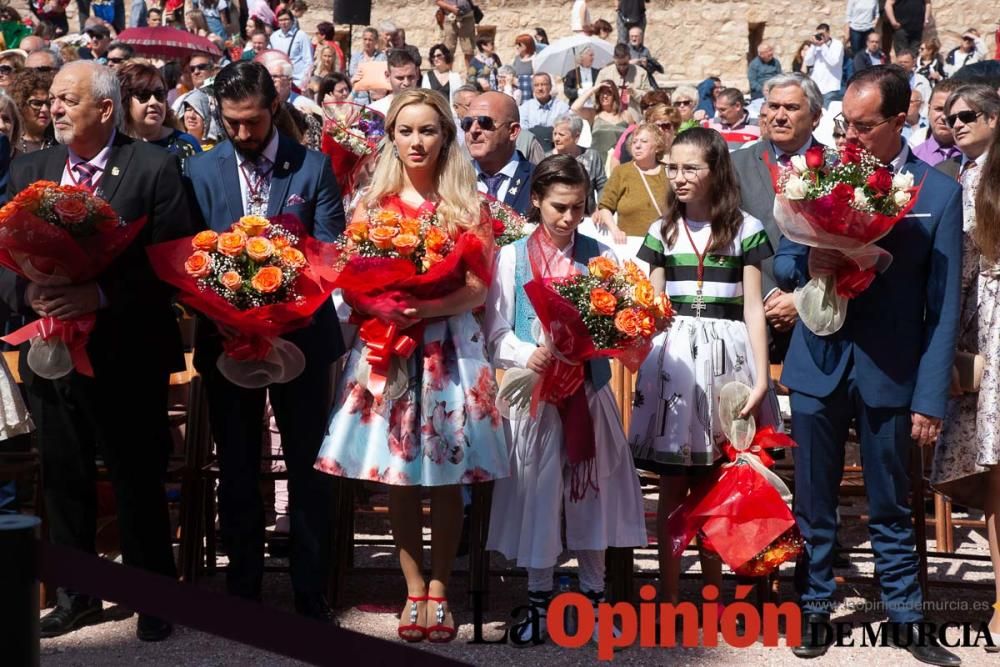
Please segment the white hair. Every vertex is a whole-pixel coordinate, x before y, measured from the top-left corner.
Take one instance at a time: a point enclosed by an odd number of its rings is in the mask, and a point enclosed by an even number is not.
[[[578,139],[582,133],[583,125],[583,121],[579,116],[569,113],[561,115],[554,121],[552,126],[554,128],[562,124],[568,124],[571,135]]]
[[[72,69],[88,69],[91,74],[90,80],[91,94],[96,101],[111,100],[114,108],[113,123],[115,128],[123,129],[124,112],[121,100],[121,93],[119,81],[115,72],[107,66],[99,64],[94,61],[78,60],[65,64],[59,72],[66,72]]]
[[[812,115],[821,114],[823,110],[823,96],[815,82],[807,76],[798,72],[790,72],[776,75],[765,82],[763,88],[763,92],[765,99],[769,96],[770,91],[775,88],[781,88],[791,86],[796,86],[800,88],[807,99]]]

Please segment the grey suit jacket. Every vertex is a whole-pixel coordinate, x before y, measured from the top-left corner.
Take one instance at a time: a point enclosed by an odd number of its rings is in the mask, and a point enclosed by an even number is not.
[[[739,179],[742,199],[741,206],[743,210],[761,221],[768,235],[772,247],[776,253],[782,234],[774,222],[773,209],[775,195],[767,160],[772,164],[777,164],[777,159],[771,142],[762,140],[730,153]],[[768,258],[761,263],[762,279],[762,292],[765,297],[773,289],[777,287],[772,268],[773,258]],[[812,137],[810,146],[819,143]]]

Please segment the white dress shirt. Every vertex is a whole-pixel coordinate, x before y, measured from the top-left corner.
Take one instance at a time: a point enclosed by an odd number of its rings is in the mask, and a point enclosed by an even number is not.
[[[503,201],[507,195],[510,185],[518,167],[520,160],[519,154],[515,151],[513,156],[509,162],[498,172],[505,176],[498,189],[496,197],[499,201]],[[474,167],[477,175],[477,188],[480,193],[488,193],[488,188],[486,183],[479,178],[479,174],[482,172],[477,162],[473,162]]]
[[[568,105],[563,101],[553,96],[543,105],[534,97],[522,103],[519,110],[522,129],[527,130],[537,126],[552,127],[556,119],[563,115],[568,114],[570,110]]]
[[[822,45],[811,45],[804,58],[804,65],[813,67],[810,76],[818,87],[821,93],[825,94],[839,90],[841,85],[843,70],[844,47],[842,42],[836,39],[832,39]]]
[[[247,174],[241,166],[247,157],[236,151],[236,165],[241,193],[241,198],[244,214],[249,210],[249,188],[247,180]],[[268,189],[273,181],[273,171],[276,163],[279,139],[277,130],[273,129],[271,138],[261,154],[270,161],[271,168],[268,174]]]

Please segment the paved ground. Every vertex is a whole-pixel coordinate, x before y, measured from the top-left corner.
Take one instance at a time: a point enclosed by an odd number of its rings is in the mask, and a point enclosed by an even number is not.
[[[111,621],[42,643],[42,665],[57,667],[83,665],[134,665],[174,667],[181,665],[294,665],[300,663],[182,627],[170,640],[159,644],[145,644],[135,639],[135,617],[109,604]],[[422,650],[432,651],[474,664],[494,667],[519,664],[557,666],[597,663],[595,646],[574,650],[549,645],[520,649],[507,645],[468,645],[472,637],[471,613],[463,604],[466,598],[463,574],[457,576],[452,595],[461,627],[457,641],[446,646],[419,645]],[[992,587],[978,587],[969,584],[990,584],[993,579],[988,562],[932,560],[930,579],[952,583],[952,587],[932,587],[930,620],[973,621],[987,620],[993,599]],[[403,597],[401,577],[395,574],[367,574],[350,576],[338,614],[342,627],[395,642],[396,610]],[[802,665],[787,648],[767,648],[758,643],[748,648],[630,649],[616,653],[614,664],[743,665]],[[811,665],[918,665],[906,652],[897,649],[861,647],[863,632],[859,627],[853,634],[857,647],[833,647],[825,658],[807,663]],[[510,610],[523,602],[525,582],[522,577],[493,578],[491,606],[486,633],[495,638],[502,632]],[[849,620],[858,624],[882,620],[872,605],[878,598],[878,591],[868,583],[842,584],[843,605],[835,614],[835,620]],[[861,502],[843,508],[842,542],[848,547],[867,547],[867,532],[859,518],[865,508]],[[265,582],[265,602],[288,610],[292,605],[286,574],[269,574]],[[389,547],[358,547],[355,562],[366,567],[392,566],[395,560]],[[972,530],[958,530],[956,541],[964,554],[987,554],[985,540]],[[874,566],[870,555],[851,556],[852,570],[838,572],[852,578],[870,579]],[[966,665],[997,664],[995,656],[988,656],[982,648],[956,648]],[[651,575],[655,570],[653,551],[637,552],[637,570]],[[697,578],[684,581],[689,599],[693,599],[698,587]],[[198,584],[213,589],[222,587],[221,575]],[[782,595],[790,600],[792,593],[790,583],[782,584]],[[696,558],[689,558],[689,570],[697,571]],[[336,655],[337,647],[330,645],[331,657]],[[725,597],[732,598],[731,583]],[[495,555],[494,566],[503,565]],[[465,568],[464,558],[456,566]]]

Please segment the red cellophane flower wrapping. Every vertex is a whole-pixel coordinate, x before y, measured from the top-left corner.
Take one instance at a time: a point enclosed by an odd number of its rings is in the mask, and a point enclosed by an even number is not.
[[[749,576],[764,576],[798,555],[803,544],[786,499],[787,488],[778,480],[779,489],[772,480],[773,472],[761,473],[774,464],[765,449],[794,446],[794,442],[787,436],[768,427],[755,435],[748,450],[739,452],[727,442],[723,447],[730,462],[719,468],[714,475],[699,485],[667,519],[667,529],[673,554],[678,558],[694,537],[698,534],[705,549],[716,554],[737,574]]]
[[[349,102],[331,102],[323,105],[324,121],[321,151],[329,157],[342,196],[348,197],[353,191],[359,171],[368,159],[373,157],[384,134],[384,117],[379,113],[365,106]]]
[[[334,288],[338,250],[334,244],[322,242],[308,235],[304,227],[294,215],[280,215],[269,219],[256,216],[245,216],[235,223],[230,231],[220,234],[208,229],[192,237],[150,246],[147,250],[154,270],[160,278],[180,290],[179,300],[219,324],[237,330],[240,335],[225,340],[219,366],[228,379],[242,386],[255,387],[292,380],[301,372],[304,362],[301,351],[280,336],[308,325],[312,316],[330,296]]]
[[[372,205],[364,215],[350,223],[338,243],[341,253],[337,286],[343,290],[349,303],[359,295],[374,296],[390,291],[404,292],[420,299],[440,298],[466,285],[466,274],[471,273],[487,284],[491,281],[493,252],[475,232],[462,230],[454,239],[445,232],[438,218],[435,205],[429,202],[419,208],[415,217],[407,215],[396,200],[389,198],[380,205]],[[388,385],[395,386],[389,378],[393,360],[407,358],[415,349],[422,335],[423,322],[401,331],[395,324],[355,314],[351,316],[360,326],[359,335],[366,344],[367,378],[365,385],[374,396],[380,398]],[[481,225],[489,224],[488,210],[485,206],[481,208]]]
[[[812,247],[839,251],[852,261],[833,274],[826,274],[810,260],[810,271],[814,278],[804,287],[796,291],[796,304],[804,324],[817,335],[828,335],[840,329],[846,317],[847,301],[856,297],[870,285],[877,273],[885,270],[892,261],[891,253],[875,245],[914,207],[920,190],[909,173],[894,174],[876,158],[856,144],[847,144],[839,151],[814,146],[803,156],[795,156],[787,169],[769,164],[776,193],[774,212],[775,221],[784,235],[794,242]]]
[[[122,221],[108,204],[82,187],[61,185],[48,181],[37,181],[26,188],[0,209],[0,264],[28,280],[46,286],[70,285],[94,280],[127,248],[145,225],[145,218],[130,222]],[[80,373],[93,376],[93,371],[85,347],[97,315],[91,314],[63,321],[50,317],[41,318],[2,339],[15,345],[32,339],[32,348],[28,356],[29,366],[40,376],[52,379],[64,376],[75,367]]]

